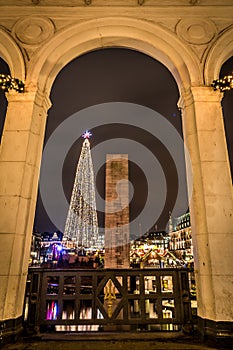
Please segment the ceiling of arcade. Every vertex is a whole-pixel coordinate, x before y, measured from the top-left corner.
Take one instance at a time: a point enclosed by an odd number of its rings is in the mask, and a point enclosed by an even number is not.
[[[119,0],[11,0],[0,0],[0,29],[9,34],[16,43],[22,53],[26,67],[31,65],[30,63],[46,45],[58,34],[70,27],[91,20],[110,17],[127,18],[135,19],[140,21],[139,26],[143,26],[143,21],[145,24],[155,25],[155,31],[158,26],[169,34],[169,38],[174,34],[174,39],[178,40],[189,51],[190,55],[200,68],[200,71],[204,71],[205,64],[208,59],[208,55],[218,40],[229,31],[233,30],[233,0],[162,0]],[[96,24],[98,28],[98,21]]]

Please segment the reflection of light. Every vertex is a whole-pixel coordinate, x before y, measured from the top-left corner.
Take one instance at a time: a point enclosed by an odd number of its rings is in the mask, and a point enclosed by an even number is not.
[[[57,311],[58,313],[57,303],[54,303],[53,315],[53,319],[57,319]]]
[[[56,301],[51,301],[51,302],[49,301],[48,303],[46,315],[46,320],[55,320],[57,319],[58,311],[58,306]]]
[[[29,299],[30,298],[26,297],[26,300],[24,314],[24,320],[25,322],[28,318],[29,306]]]
[[[63,247],[62,249],[62,246],[59,245],[57,248],[57,251],[62,251]]]

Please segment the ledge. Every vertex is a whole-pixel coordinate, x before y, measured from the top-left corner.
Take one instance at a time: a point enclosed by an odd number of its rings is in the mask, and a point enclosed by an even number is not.
[[[233,321],[221,321],[217,322],[212,320],[204,319],[200,317],[197,318],[198,326],[198,331],[201,336],[201,338],[209,344],[229,349],[229,346],[232,346],[233,342]]]
[[[1,335],[0,340],[0,346],[11,342],[15,342],[23,332],[23,329],[22,316],[19,317],[15,319],[9,319],[4,321],[0,321],[0,331]]]

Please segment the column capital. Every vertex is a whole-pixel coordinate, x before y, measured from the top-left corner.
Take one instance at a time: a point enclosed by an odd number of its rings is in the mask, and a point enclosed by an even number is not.
[[[177,104],[179,109],[183,110],[184,109],[188,106],[193,104],[193,96],[190,88],[186,89],[183,89],[181,92],[180,97]]]
[[[26,90],[25,92],[21,93],[19,93],[15,91],[10,91],[6,93],[6,97],[9,103],[14,102],[22,102],[20,103],[27,102],[32,102],[34,101],[37,106],[42,107],[47,110],[52,106],[51,101],[49,95],[45,92],[40,91],[39,89],[35,89],[33,86],[30,90]]]
[[[194,102],[209,102],[211,103],[218,102],[220,103],[223,97],[223,93],[217,90],[215,90],[211,87],[207,86],[200,86],[198,87],[191,87],[191,92],[193,96]]]
[[[212,103],[216,102],[220,103],[223,97],[223,93],[217,90],[214,90],[212,87],[208,86],[194,86],[196,87],[191,87],[187,89],[185,89],[181,91],[181,95],[177,104],[180,109],[184,109],[184,108],[189,106],[196,102],[208,102]]]

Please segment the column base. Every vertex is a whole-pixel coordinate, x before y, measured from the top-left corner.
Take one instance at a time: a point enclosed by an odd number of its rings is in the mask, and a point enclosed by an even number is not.
[[[0,321],[0,345],[3,345],[11,342],[15,342],[19,336],[23,331],[23,327],[22,316],[21,316],[16,319],[11,319]]]
[[[223,321],[216,322],[216,321],[205,319],[198,317],[197,320],[197,326],[198,332],[201,336],[203,340],[208,342],[208,343],[228,348],[233,345],[233,322]]]

